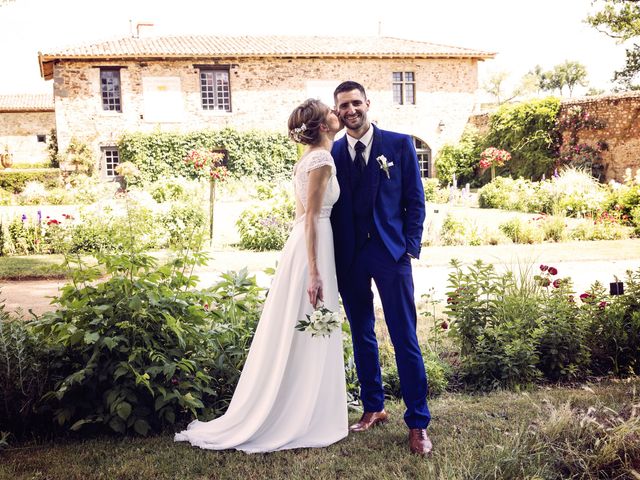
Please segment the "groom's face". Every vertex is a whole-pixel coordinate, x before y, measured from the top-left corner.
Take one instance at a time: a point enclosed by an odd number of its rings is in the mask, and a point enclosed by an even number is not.
[[[339,117],[347,129],[357,131],[364,127],[368,128],[368,124],[367,113],[369,109],[369,100],[357,89],[349,91],[338,93],[336,97],[336,109]]]

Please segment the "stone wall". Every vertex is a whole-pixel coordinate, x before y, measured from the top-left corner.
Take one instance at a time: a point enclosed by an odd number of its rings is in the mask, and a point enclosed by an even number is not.
[[[561,118],[565,116],[571,107],[581,107],[582,111],[589,114],[589,118],[603,123],[602,128],[592,129],[582,129],[577,131],[577,142],[596,148],[604,142],[604,147],[601,152],[603,167],[603,180],[615,180],[619,182],[623,181],[626,169],[631,168],[633,172],[640,168],[640,92],[629,92],[623,94],[607,96],[587,97],[563,102],[560,113]],[[563,132],[563,142],[569,141],[569,132]]]
[[[606,145],[600,153],[603,165],[601,181],[615,180],[621,182],[624,178],[626,168],[631,168],[633,172],[640,168],[640,92],[628,92],[623,94],[602,96],[587,97],[562,101],[559,118],[564,119],[572,107],[580,107],[583,113],[588,114],[590,119],[602,122],[602,128],[592,129],[581,129],[577,131],[577,144],[581,145],[585,144],[599,150],[598,145]],[[479,129],[480,133],[487,133],[489,126],[489,113],[471,115],[468,123]],[[570,131],[563,131],[563,142],[566,146],[570,141]]]
[[[332,105],[332,90],[343,80],[352,79],[364,84],[371,102],[370,118],[381,127],[411,134],[429,145],[434,157],[445,142],[456,142],[475,106],[477,87],[477,59],[435,59],[413,60],[379,59],[328,60],[306,59],[235,59],[225,61],[230,67],[231,113],[206,111],[201,108],[198,64],[204,61],[111,62],[121,68],[122,113],[102,110],[98,67],[109,66],[110,62],[60,62],[54,69],[54,95],[56,103],[56,121],[60,152],[64,150],[73,136],[90,145],[99,159],[101,146],[115,145],[123,132],[183,131],[230,127],[241,130],[258,129],[285,133],[288,116],[294,107],[308,97],[318,97]],[[394,105],[392,94],[392,71],[415,71],[416,85],[416,105]],[[163,111],[157,108],[162,95],[156,97],[155,106],[151,104],[144,88],[150,82],[164,82],[175,90],[166,101],[174,106]]]
[[[55,128],[55,113],[51,111],[38,111],[34,112],[22,111],[11,111],[9,112],[0,112],[0,153],[4,153],[6,149],[13,154],[13,163],[30,164],[45,163],[49,161],[47,148],[50,137],[51,130]],[[45,135],[45,142],[38,142],[38,135]]]

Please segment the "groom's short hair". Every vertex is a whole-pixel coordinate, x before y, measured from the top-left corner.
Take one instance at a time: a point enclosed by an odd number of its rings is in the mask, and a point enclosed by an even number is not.
[[[356,89],[360,91],[365,99],[367,98],[365,89],[360,83],[353,81],[346,81],[338,85],[334,91],[334,101],[336,101],[338,93],[348,92]]]

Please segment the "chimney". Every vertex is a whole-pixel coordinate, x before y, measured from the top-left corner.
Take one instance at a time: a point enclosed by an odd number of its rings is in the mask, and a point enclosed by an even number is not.
[[[136,38],[140,38],[140,32],[142,27],[147,27],[147,31],[150,31],[154,25],[153,23],[137,23],[136,26]]]

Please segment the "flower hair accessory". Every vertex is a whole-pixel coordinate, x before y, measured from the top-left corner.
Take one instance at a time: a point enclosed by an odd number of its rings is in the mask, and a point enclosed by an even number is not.
[[[300,127],[293,128],[290,132],[290,134],[294,141],[299,142],[301,141],[300,137],[300,133],[301,134],[307,130],[307,126],[304,122]]]
[[[381,168],[384,172],[389,180],[390,178],[390,170],[389,170],[394,164],[393,162],[389,162],[385,156],[381,155],[376,158],[376,159]]]

